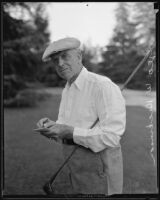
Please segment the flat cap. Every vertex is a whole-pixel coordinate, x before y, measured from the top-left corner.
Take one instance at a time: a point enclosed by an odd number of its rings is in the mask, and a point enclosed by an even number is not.
[[[72,49],[77,48],[80,46],[80,41],[78,39],[71,37],[65,37],[67,38],[60,39],[51,43],[46,49],[44,52],[43,57],[42,55],[42,59],[44,62],[50,60],[50,55],[51,55],[60,51]]]

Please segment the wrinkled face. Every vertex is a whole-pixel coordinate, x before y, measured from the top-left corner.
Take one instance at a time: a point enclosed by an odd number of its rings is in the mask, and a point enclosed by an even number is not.
[[[70,79],[72,78],[80,72],[82,67],[81,62],[81,54],[79,50],[77,49],[70,49],[72,50],[68,50],[62,51],[58,53],[52,55],[51,58],[51,59],[53,63],[56,68],[56,70],[59,76],[68,81],[72,80]]]

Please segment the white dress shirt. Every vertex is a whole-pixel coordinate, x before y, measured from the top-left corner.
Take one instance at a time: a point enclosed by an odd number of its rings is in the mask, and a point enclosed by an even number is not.
[[[123,134],[125,130],[126,120],[126,114],[125,101],[118,86],[114,83],[107,77],[90,72],[84,67],[83,67],[79,75],[75,81],[69,86],[68,82],[63,90],[62,95],[57,123],[70,125],[74,127],[73,138],[74,142],[87,148],[89,148],[94,152],[98,152],[110,147],[116,147],[120,145],[120,139]],[[98,123],[92,128],[90,128],[97,118],[99,119]]]

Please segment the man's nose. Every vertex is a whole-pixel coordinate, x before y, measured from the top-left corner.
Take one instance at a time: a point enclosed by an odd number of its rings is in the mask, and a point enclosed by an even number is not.
[[[58,64],[59,66],[63,66],[64,62],[62,58],[60,56],[58,59]]]

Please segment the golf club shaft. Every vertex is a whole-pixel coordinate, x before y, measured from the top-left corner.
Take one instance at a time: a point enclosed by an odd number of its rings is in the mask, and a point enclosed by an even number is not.
[[[143,59],[134,70],[128,78],[123,85],[121,89],[121,91],[123,91],[125,87],[126,87],[129,82],[133,77],[138,70],[139,69],[141,69],[139,68],[143,66],[143,65],[147,60],[151,54],[153,49],[156,47],[152,46],[150,50],[148,52]]]

